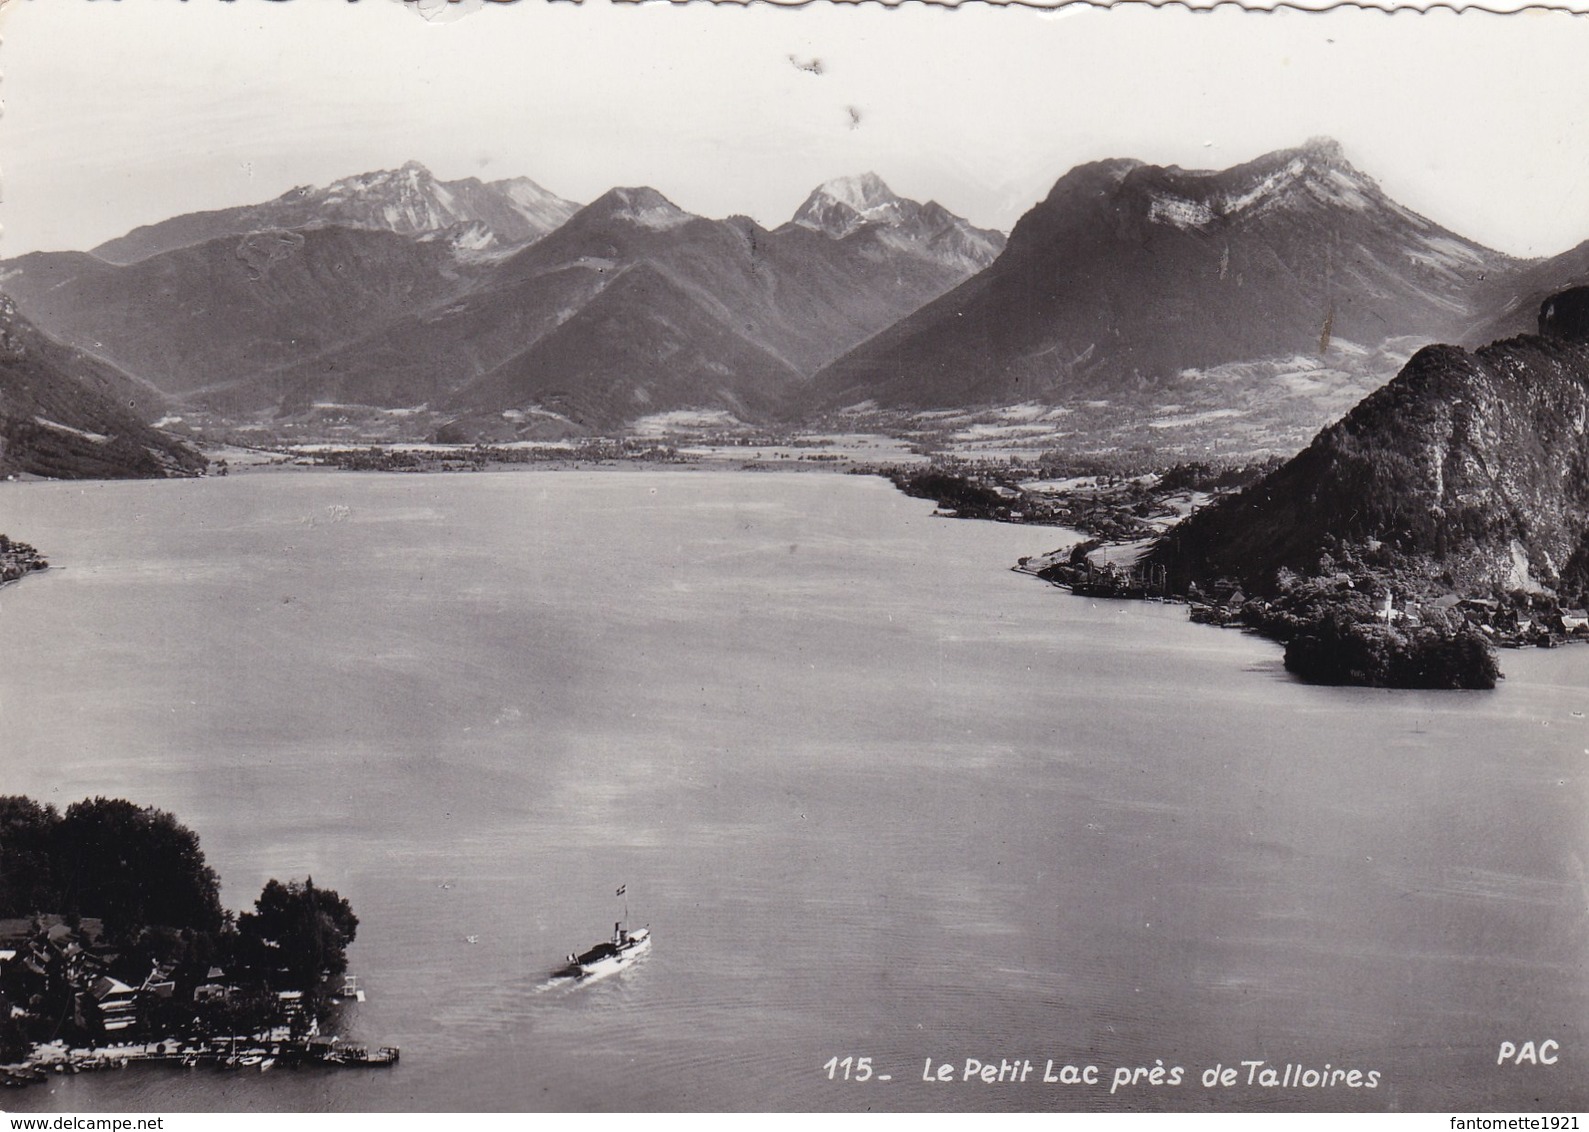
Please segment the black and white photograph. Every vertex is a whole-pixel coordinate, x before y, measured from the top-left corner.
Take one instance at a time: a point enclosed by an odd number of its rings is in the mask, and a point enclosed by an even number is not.
[[[2,0],[0,44],[0,1108],[10,1113],[1431,1113],[1457,1131],[1504,1113],[1571,1130],[1589,1106],[1589,16],[1567,13],[813,3],[801,6],[463,0]]]

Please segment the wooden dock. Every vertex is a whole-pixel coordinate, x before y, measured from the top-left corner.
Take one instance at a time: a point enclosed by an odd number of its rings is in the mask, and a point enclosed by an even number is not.
[[[0,1087],[20,1087],[46,1080],[51,1076],[120,1069],[137,1064],[157,1064],[187,1068],[203,1067],[224,1071],[266,1071],[276,1067],[382,1068],[396,1065],[401,1054],[396,1046],[372,1046],[325,1037],[266,1039],[253,1034],[196,1040],[169,1039],[165,1041],[75,1049],[56,1043],[38,1047],[24,1063],[0,1067]]]

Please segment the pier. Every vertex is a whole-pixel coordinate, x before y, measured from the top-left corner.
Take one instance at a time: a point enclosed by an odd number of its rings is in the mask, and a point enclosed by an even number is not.
[[[40,1046],[22,1063],[0,1067],[0,1087],[20,1087],[46,1080],[53,1074],[72,1074],[125,1068],[135,1064],[159,1064],[188,1068],[206,1067],[221,1071],[269,1070],[275,1067],[325,1066],[338,1068],[389,1067],[398,1062],[401,1051],[395,1046],[374,1046],[344,1041],[338,1037],[264,1038],[254,1034],[186,1041],[177,1039],[90,1048],[72,1048],[60,1042]]]

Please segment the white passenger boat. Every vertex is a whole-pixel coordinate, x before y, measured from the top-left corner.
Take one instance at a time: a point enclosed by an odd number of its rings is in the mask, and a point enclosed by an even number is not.
[[[621,969],[646,952],[651,947],[651,934],[647,926],[629,932],[620,921],[615,923],[612,937],[579,954],[570,953],[567,958],[569,964],[557,973],[562,977],[589,978],[613,973]]]

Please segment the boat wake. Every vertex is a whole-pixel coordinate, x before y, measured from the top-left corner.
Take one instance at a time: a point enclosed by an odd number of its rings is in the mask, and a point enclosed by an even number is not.
[[[581,974],[555,973],[536,986],[533,991],[536,995],[547,993],[570,993],[577,990],[603,981],[642,961],[643,953],[620,965],[603,965]]]

